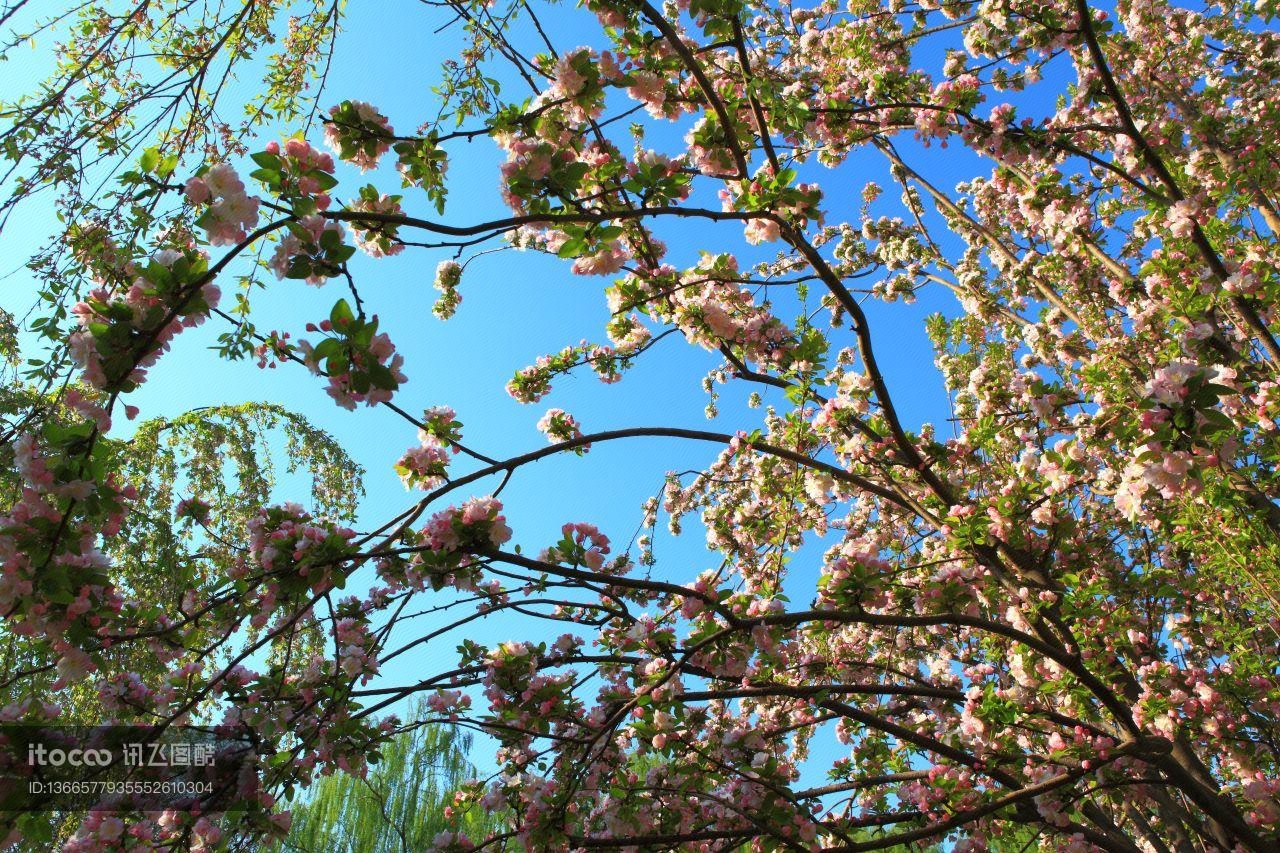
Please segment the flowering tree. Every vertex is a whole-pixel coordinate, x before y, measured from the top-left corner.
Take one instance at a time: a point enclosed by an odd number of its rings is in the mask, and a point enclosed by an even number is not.
[[[1081,0],[779,4],[733,0],[587,0],[596,33],[590,47],[556,44],[534,3],[443,3],[470,41],[446,66],[439,104],[417,132],[398,131],[370,98],[329,105],[322,131],[250,146],[251,126],[209,134],[198,83],[191,108],[104,200],[73,192],[63,242],[41,257],[50,308],[35,327],[56,346],[33,380],[77,379],[71,423],[31,412],[7,431],[23,484],[0,526],[0,604],[33,663],[10,674],[9,689],[56,671],[55,687],[89,684],[110,719],[170,723],[204,720],[247,734],[262,752],[259,773],[232,791],[236,820],[186,813],[88,816],[68,848],[214,848],[236,835],[281,837],[291,821],[282,796],[335,769],[359,775],[401,724],[387,709],[417,693],[437,719],[478,727],[498,739],[501,774],[461,789],[434,849],[871,850],[947,839],[967,851],[1019,840],[1045,850],[1268,851],[1280,844],[1276,566],[1280,550],[1277,142],[1277,48],[1269,5],[1226,2],[1208,9],[1123,0],[1104,13]],[[382,527],[362,534],[296,503],[262,507],[246,523],[226,565],[178,560],[180,603],[148,599],[104,553],[148,511],[108,450],[111,419],[185,329],[210,320],[228,324],[223,353],[315,374],[339,407],[389,406],[419,431],[395,470],[420,496]],[[490,241],[563,258],[577,276],[600,277],[611,312],[602,342],[573,344],[515,372],[507,392],[533,404],[563,375],[586,370],[614,383],[660,338],[680,338],[721,358],[706,387],[777,397],[760,418],[714,431],[647,424],[597,433],[560,408],[541,419],[549,444],[503,460],[470,446],[452,409],[401,406],[411,375],[347,267],[357,250],[377,258],[424,245],[457,250],[437,268],[438,317],[462,311],[467,254]],[[253,2],[232,21],[184,3],[145,3],[119,14],[85,6],[57,86],[8,111],[18,199],[59,183],[91,149],[119,152],[134,104],[169,90],[110,75],[135,39],[161,41],[182,76],[253,53],[292,4]],[[537,459],[650,436],[707,446],[706,469],[670,478],[644,523],[699,521],[719,566],[700,575],[614,545],[589,519],[567,519],[558,542],[517,542],[497,493]],[[926,286],[954,292],[954,309],[927,324],[953,411],[949,436],[899,417],[865,299],[908,303]],[[343,291],[328,314],[270,334],[254,329],[247,300],[219,308],[229,264],[257,250],[276,277]],[[510,612],[570,625],[488,648],[464,639],[459,661],[405,685],[377,680],[380,665],[474,621]],[[482,137],[505,153],[500,186],[511,216],[482,223],[449,219],[447,170],[455,146]],[[269,78],[270,101],[295,105],[340,7],[304,2]],[[954,190],[929,177],[947,145],[985,163]],[[406,637],[394,628],[412,603],[458,614],[440,631]],[[693,220],[717,241],[697,258],[667,251],[663,236]],[[346,186],[339,161],[364,169],[394,159],[399,186]],[[472,839],[463,830],[468,810],[509,808],[511,829]],[[57,721],[62,706],[17,698],[2,710],[7,720]],[[791,557],[817,547],[822,568],[797,605]],[[78,91],[99,117],[57,133]],[[218,523],[198,495],[175,510],[196,526]],[[27,815],[9,838],[37,831]]]

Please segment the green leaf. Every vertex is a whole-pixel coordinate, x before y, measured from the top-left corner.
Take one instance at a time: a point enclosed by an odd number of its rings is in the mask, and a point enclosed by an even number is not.
[[[286,271],[286,278],[293,279],[304,279],[310,277],[313,271],[312,266],[308,258],[304,257],[296,257],[291,261],[289,266]]]
[[[316,202],[310,198],[296,200],[292,206],[292,210],[295,215],[299,217],[314,215],[318,210]]]
[[[340,299],[333,307],[329,317],[330,321],[336,329],[341,329],[346,327],[349,323],[355,319],[354,313],[348,302],[344,299]]]
[[[339,340],[334,338],[326,338],[313,348],[313,357],[316,362],[321,361],[339,353],[341,349],[341,344]]]
[[[391,390],[398,388],[398,384],[394,378],[394,375],[390,369],[382,365],[372,365],[368,371],[368,376],[371,383],[374,387]]]
[[[140,159],[140,168],[145,173],[151,173],[160,165],[162,158],[159,150],[156,146],[145,149]]]
[[[586,244],[584,240],[580,238],[575,238],[567,241],[561,246],[557,252],[558,257],[563,258],[572,258],[582,254],[586,248]]]
[[[46,813],[29,813],[21,816],[18,822],[20,826],[19,833],[20,838],[38,847],[41,842],[51,842],[53,838],[54,824]]]
[[[335,230],[326,230],[321,233],[319,241],[320,246],[327,251],[333,251],[342,246],[342,239],[340,233]]]
[[[1215,409],[1211,409],[1202,413],[1208,425],[1223,430],[1233,430],[1235,426],[1231,419],[1224,413]]]
[[[248,177],[259,181],[270,186],[275,186],[280,183],[281,175],[279,171],[267,168],[261,168],[250,173]]]

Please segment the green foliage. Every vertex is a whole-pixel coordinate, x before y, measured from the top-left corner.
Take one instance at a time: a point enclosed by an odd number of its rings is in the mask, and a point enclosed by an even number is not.
[[[317,515],[343,521],[352,520],[362,493],[363,470],[330,435],[312,426],[305,418],[270,402],[204,407],[172,419],[159,418],[143,422],[132,440],[117,447],[128,482],[138,488],[137,506],[147,513],[148,524],[126,527],[125,534],[113,545],[116,559],[136,563],[139,570],[146,564],[162,566],[204,538],[187,525],[178,529],[172,521],[172,510],[183,497],[197,497],[212,507],[208,541],[199,542],[203,555],[224,570],[236,554],[221,543],[243,541],[246,522],[271,500],[277,481],[277,460],[283,458],[287,475],[305,473],[310,479],[311,510]]]
[[[0,193],[0,231],[17,203],[40,193],[60,195],[58,232],[35,251],[27,267],[42,285],[40,297],[48,306],[48,316],[36,318],[32,330],[56,343],[69,308],[92,286],[86,258],[103,256],[85,245],[85,234],[112,247],[139,245],[176,224],[170,205],[173,174],[194,169],[206,156],[214,161],[239,153],[239,139],[254,135],[271,122],[294,120],[312,110],[328,64],[326,59],[345,5],[327,0],[286,0],[276,3],[188,3],[183,0],[153,0],[143,3],[92,0],[59,10],[46,3],[8,3],[0,12],[6,28],[0,52],[7,59],[17,46],[57,42],[56,60],[43,83],[22,88],[20,97],[0,97],[0,156],[11,179]],[[53,378],[64,361],[55,357],[30,362],[41,378]],[[239,87],[227,85],[235,77],[264,83],[242,100]],[[99,193],[102,181],[119,188]]]
[[[280,460],[284,459],[284,473],[292,480],[308,481],[314,514],[349,522],[363,493],[361,468],[331,436],[275,403],[248,403],[201,408],[174,418],[156,418],[142,422],[131,439],[99,438],[97,448],[116,463],[123,483],[133,486],[139,494],[121,534],[102,543],[118,571],[112,578],[123,592],[156,606],[173,606],[188,592],[208,592],[224,582],[239,553],[234,544],[245,541],[247,522],[275,498]],[[56,397],[11,376],[0,384],[0,417],[12,425],[20,417],[45,412],[45,430],[64,430],[75,421]],[[8,650],[0,665],[0,684],[7,684],[11,674],[44,664],[27,638],[12,635],[0,624],[0,640]],[[56,699],[65,708],[67,722],[96,720],[98,701],[92,685],[82,684],[59,692]],[[53,698],[50,685],[56,674],[48,671],[17,687],[0,688],[0,704],[24,698]],[[18,483],[10,444],[0,444],[0,496],[9,506],[16,498]],[[196,496],[213,508],[207,526],[198,526],[174,518],[179,500]],[[142,657],[121,652],[124,657],[110,659],[111,670],[149,671]],[[193,635],[192,645],[204,641]]]
[[[466,758],[472,738],[457,727],[441,724],[421,724],[396,734],[381,750],[381,759],[363,780],[342,774],[322,778],[302,801],[292,806],[293,822],[282,849],[299,853],[363,853],[367,851],[415,851],[427,849],[435,834],[450,828],[443,811],[452,803],[453,793],[471,779],[475,769]],[[502,816],[472,805],[462,825],[471,838],[482,838],[505,823]],[[419,704],[420,715],[426,708]]]

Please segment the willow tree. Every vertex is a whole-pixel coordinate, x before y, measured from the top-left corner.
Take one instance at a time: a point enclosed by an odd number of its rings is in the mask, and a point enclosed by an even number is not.
[[[186,133],[138,122],[138,92],[108,101],[123,49],[138,58],[142,38],[179,74],[250,54],[278,31],[285,82],[269,77],[272,96],[292,105],[339,8],[318,11],[283,33],[283,4],[143,3],[113,17],[86,5],[54,87],[10,111],[9,157],[38,152],[18,195],[59,184],[82,150],[122,151],[121,127],[156,133],[107,200],[73,189],[69,229],[40,271],[49,283],[37,328],[53,345],[38,380],[74,375],[91,387],[70,430],[43,416],[27,419],[13,445],[25,489],[0,528],[0,604],[43,662],[12,677],[101,685],[123,678],[106,649],[163,650],[183,683],[137,675],[143,702],[107,704],[122,719],[181,721],[198,707],[265,747],[259,775],[235,792],[235,815],[89,815],[68,847],[213,847],[241,837],[284,837],[292,818],[278,796],[338,770],[361,777],[401,725],[390,709],[424,695],[430,720],[477,727],[498,740],[498,774],[459,789],[433,849],[870,850],[944,840],[963,852],[1025,841],[1051,851],[1270,851],[1280,842],[1276,580],[1280,345],[1277,341],[1277,48],[1271,5],[1122,0],[1106,13],[1083,0],[775,3],[770,0],[587,0],[588,46],[562,45],[533,1],[439,3],[466,37],[462,54],[445,61],[438,100],[395,130],[372,79],[362,99],[326,104],[322,131],[299,110],[282,142],[235,128],[197,154]],[[263,507],[247,522],[233,566],[195,560],[174,567],[194,593],[181,609],[131,596],[120,565],[91,549],[127,537],[139,496],[117,477],[106,423],[189,326],[225,323],[223,352],[312,374],[342,408],[389,407],[406,422],[399,476],[420,495],[378,529],[362,534],[297,502]],[[611,313],[605,328],[515,371],[507,392],[533,404],[563,375],[585,371],[616,383],[661,340],[703,349],[720,361],[705,380],[712,394],[768,395],[770,406],[713,431],[650,423],[596,432],[562,407],[542,417],[550,445],[502,459],[470,445],[448,401],[405,401],[409,365],[383,330],[348,261],[434,247],[457,251],[437,267],[438,317],[464,312],[464,263],[491,243],[562,257],[570,273],[599,281]],[[645,524],[697,522],[715,554],[709,571],[663,562],[643,544],[621,550],[589,519],[566,519],[558,541],[521,541],[496,493],[540,458],[655,438],[707,447],[703,470],[674,476],[643,512]],[[903,395],[880,367],[885,345],[866,300],[907,303],[927,288],[955,295],[929,323],[951,433],[901,417]],[[265,286],[334,288],[332,310],[276,333],[256,330],[248,300],[218,307],[236,259],[258,251],[274,277]],[[450,215],[447,167],[461,146],[487,139],[505,159],[499,174],[507,217],[468,223]],[[459,657],[402,684],[379,678],[379,668],[449,631],[460,636]],[[489,648],[465,636],[475,621],[519,613],[550,625]],[[933,177],[948,145],[978,165],[953,189]],[[467,813],[509,809],[510,827],[470,837]],[[315,627],[327,641],[305,655],[262,656]],[[66,126],[74,90],[111,121]],[[394,160],[399,179],[360,185],[349,172]],[[707,237],[698,256],[663,242],[693,224]],[[404,614],[430,608],[451,618],[424,634]],[[815,578],[791,577],[796,556],[817,551]],[[57,710],[30,704],[9,715],[56,720]],[[196,101],[178,127],[208,127]],[[436,25],[379,9],[397,27]]]
[[[356,853],[371,850],[421,851],[429,848],[438,834],[448,831],[455,822],[448,813],[455,790],[474,779],[477,771],[467,758],[473,739],[454,726],[429,724],[397,732],[380,751],[380,762],[364,779],[338,773],[321,780],[294,809],[289,835],[283,840],[283,849],[303,853]],[[472,811],[466,817],[470,834],[483,835],[503,828],[503,815]],[[429,709],[419,705],[415,713],[429,716]]]

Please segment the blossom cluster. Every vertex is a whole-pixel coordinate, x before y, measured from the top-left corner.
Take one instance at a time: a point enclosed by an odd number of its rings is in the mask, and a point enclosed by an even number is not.
[[[352,163],[363,171],[375,168],[381,156],[389,150],[394,133],[387,119],[372,105],[361,101],[347,100],[332,107],[325,124],[324,137],[326,144],[344,161]]]
[[[538,357],[535,363],[517,371],[506,387],[507,393],[521,403],[537,402],[551,392],[553,379],[559,375],[568,373],[580,365],[590,366],[602,383],[614,383],[621,379],[623,371],[631,366],[635,356],[649,339],[649,331],[637,321],[624,318],[621,323],[611,325],[609,332],[619,336],[617,346],[595,345],[583,340],[576,346],[566,347],[558,353]],[[539,429],[548,432],[540,424]],[[547,427],[553,426],[549,419]]]
[[[554,546],[545,550],[540,557],[543,561],[584,566],[594,571],[601,571],[610,552],[610,539],[594,525],[583,523],[568,523],[562,526],[562,539]]]
[[[396,238],[398,228],[395,224],[381,221],[356,219],[352,222],[356,246],[372,258],[379,258],[396,255],[403,251],[405,245]],[[403,213],[400,203],[402,197],[378,193],[372,186],[366,186],[360,190],[359,198],[349,205],[349,210],[354,213],[367,213],[379,215],[398,215]]]
[[[441,294],[433,306],[433,313],[438,319],[445,320],[451,318],[455,313],[462,300],[462,295],[457,291],[461,278],[462,268],[456,261],[446,260],[440,262],[437,267],[434,282],[434,288]]]
[[[435,591],[449,585],[462,590],[474,590],[480,578],[479,568],[473,560],[474,555],[500,547],[511,538],[512,532],[502,512],[502,503],[494,497],[479,497],[464,502],[461,507],[451,506],[434,514],[412,539],[416,552],[408,565],[386,566],[381,569],[385,577],[416,589],[421,589],[426,583]]]
[[[318,344],[300,340],[298,347],[308,367],[317,375],[325,375],[328,379],[327,393],[342,408],[353,411],[359,402],[371,406],[390,400],[394,391],[407,379],[401,371],[403,360],[386,334],[377,332],[378,318],[357,318],[344,298],[336,303],[328,319],[318,324],[308,324],[308,330],[328,333]]]
[[[457,418],[455,411],[447,406],[435,406],[424,410],[422,421],[422,431],[447,444],[455,445],[461,438],[463,425]]]
[[[359,679],[361,684],[367,684],[378,671],[376,641],[370,630],[366,620],[345,616],[334,621],[333,628],[333,636],[338,652],[338,666],[348,678]]]
[[[298,504],[292,502],[263,509],[248,523],[249,551],[256,564],[269,574],[304,579],[306,585],[315,590],[324,589],[334,575],[334,570],[351,551],[348,543],[354,536],[354,531],[324,519],[315,519]]]
[[[57,684],[61,686],[79,681],[97,668],[95,637],[115,629],[126,603],[107,572],[111,566],[99,547],[101,537],[117,536],[135,491],[131,486],[120,486],[111,479],[97,481],[90,466],[71,450],[94,435],[95,424],[85,421],[66,429],[49,425],[41,435],[25,433],[12,444],[20,488],[18,498],[0,519],[0,604],[16,636],[34,638],[47,645],[56,662]]]
[[[421,531],[425,544],[431,551],[448,553],[502,546],[511,536],[511,529],[507,526],[501,501],[491,497],[482,497],[465,501],[459,509],[452,506],[433,515]]]
[[[582,437],[583,433],[577,420],[570,414],[558,408],[548,410],[538,422],[538,428],[547,438],[552,443],[571,441]],[[581,455],[589,449],[590,445],[586,444],[574,448],[575,452]]]
[[[323,285],[329,278],[339,274],[343,264],[354,254],[355,247],[344,245],[344,230],[340,222],[313,213],[288,224],[287,231],[281,238],[268,263],[278,279],[301,279],[313,286]]]
[[[396,463],[394,469],[407,488],[434,489],[446,481],[450,454],[447,446],[433,434],[425,430],[419,430],[420,445],[408,449]]]
[[[187,200],[197,206],[209,205],[196,221],[196,225],[206,230],[209,242],[212,246],[230,246],[242,243],[258,221],[260,199],[247,195],[245,186],[231,165],[224,163],[212,167],[189,179],[184,189]]]
[[[173,338],[184,329],[198,326],[219,303],[220,290],[208,274],[207,257],[197,249],[163,249],[144,264],[130,263],[125,270],[133,279],[126,289],[114,289],[104,286],[93,289],[70,310],[79,327],[67,338],[72,358],[83,371],[83,381],[102,391],[131,391],[144,380],[147,369],[168,349]]]
[[[334,161],[331,155],[315,148],[303,139],[294,136],[281,144],[275,141],[267,143],[263,151],[250,155],[258,167],[250,176],[259,181],[273,194],[285,201],[291,202],[295,215],[304,216],[327,210],[332,200],[328,193],[337,183],[333,175]]]

